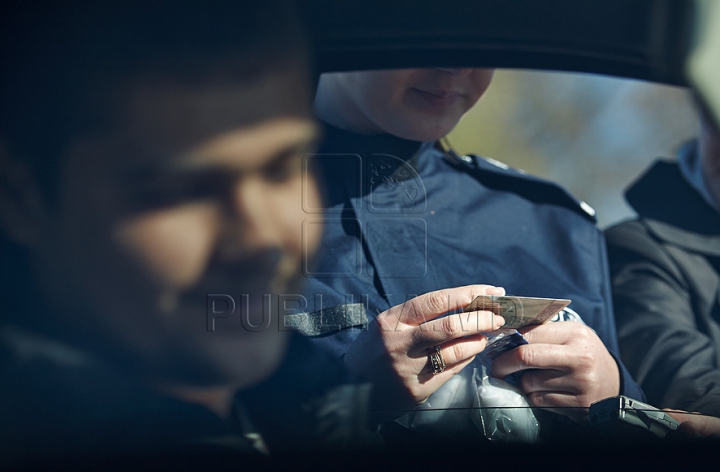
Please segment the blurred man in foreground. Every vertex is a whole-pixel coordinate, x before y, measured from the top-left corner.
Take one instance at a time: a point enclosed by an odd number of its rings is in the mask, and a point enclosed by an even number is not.
[[[3,5],[3,52],[7,74],[3,75],[0,170],[0,226],[3,238],[2,317],[0,324],[0,451],[22,457],[31,454],[247,452],[320,446],[328,436],[341,443],[364,421],[349,406],[361,390],[343,387],[344,375],[298,337],[292,339],[263,301],[277,302],[267,294],[298,293],[300,261],[314,250],[319,235],[310,230],[301,239],[301,196],[310,207],[319,206],[315,182],[303,173],[302,157],[313,147],[318,132],[309,112],[306,54],[297,24],[285,2],[264,2],[261,7],[237,3],[155,2],[151,5],[91,3],[81,9],[45,3],[11,2]],[[228,305],[208,302],[215,293]],[[328,404],[327,396],[344,400]]]

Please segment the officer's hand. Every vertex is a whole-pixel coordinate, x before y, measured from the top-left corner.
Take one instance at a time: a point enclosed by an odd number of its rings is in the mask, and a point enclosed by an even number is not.
[[[392,308],[378,315],[351,345],[345,356],[345,363],[350,369],[363,375],[374,384],[374,405],[375,410],[394,411],[413,408],[424,401],[443,384],[473,360],[486,346],[486,337],[480,333],[494,330],[504,324],[504,319],[488,311],[481,311],[451,315],[437,319],[444,314],[466,307],[477,295],[504,295],[504,289],[485,285],[473,285],[427,293]],[[440,346],[447,367],[443,373],[433,374],[429,359],[430,348]]]
[[[720,418],[685,412],[686,411],[665,409],[668,414],[681,423],[677,430],[672,436],[679,438],[705,437],[720,438]]]
[[[552,411],[569,416],[579,422],[586,421],[587,409],[592,403],[608,397],[619,395],[620,383],[620,374],[617,364],[595,332],[582,323],[576,322],[558,322],[525,328],[521,330],[529,343],[497,357],[493,362],[492,372],[495,377],[502,378],[519,371],[525,371],[521,378],[520,386],[533,406],[552,408],[557,407],[577,407],[570,409],[558,408]]]

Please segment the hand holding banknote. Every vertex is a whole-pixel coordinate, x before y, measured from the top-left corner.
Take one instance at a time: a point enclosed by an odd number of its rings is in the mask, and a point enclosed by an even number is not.
[[[586,417],[587,409],[590,404],[605,398],[618,395],[620,391],[620,373],[616,362],[594,331],[582,323],[576,322],[563,322],[527,326],[519,330],[530,343],[498,356],[493,362],[493,375],[499,378],[503,378],[516,372],[524,371],[519,385],[526,394],[530,403],[535,406],[548,408],[582,422]]]
[[[420,404],[470,362],[486,347],[487,338],[483,333],[500,328],[504,323],[503,318],[488,310],[473,311],[443,316],[449,313],[461,310],[479,295],[504,295],[504,289],[486,285],[473,285],[430,292],[393,307],[377,316],[351,345],[344,358],[349,369],[361,374],[373,383],[374,408],[381,410],[406,410]],[[432,360],[441,361],[439,365],[433,365]]]
[[[518,329],[530,325],[539,325],[544,323],[570,304],[572,300],[544,298],[512,296],[505,295],[497,296],[481,295],[475,298],[463,311],[467,312],[487,310],[503,316],[505,320],[504,328]]]

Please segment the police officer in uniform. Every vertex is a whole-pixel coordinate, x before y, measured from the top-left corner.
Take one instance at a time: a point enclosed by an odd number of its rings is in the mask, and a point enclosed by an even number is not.
[[[344,359],[345,365],[375,381],[376,409],[399,412],[417,407],[471,362],[486,346],[485,332],[500,327],[505,320],[488,312],[477,312],[470,316],[442,315],[464,308],[476,295],[515,295],[572,299],[572,305],[561,316],[567,323],[551,323],[522,331],[529,343],[494,359],[491,372],[499,379],[515,375],[530,405],[557,411],[582,423],[585,410],[592,402],[621,393],[642,400],[642,392],[619,360],[603,235],[596,225],[592,209],[557,185],[512,169],[496,161],[475,156],[459,156],[438,143],[483,94],[492,79],[491,69],[409,69],[325,74],[321,77],[315,103],[316,114],[326,125],[324,146],[309,161],[319,169],[324,195],[324,208],[304,208],[325,222],[324,233],[315,264],[306,265],[308,316],[296,318],[295,325]]]

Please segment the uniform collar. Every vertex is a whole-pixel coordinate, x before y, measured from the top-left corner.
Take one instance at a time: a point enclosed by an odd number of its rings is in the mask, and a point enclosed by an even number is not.
[[[720,214],[706,202],[698,192],[686,180],[681,173],[677,163],[669,161],[657,161],[626,193],[627,201],[644,221],[655,236],[670,243],[695,251],[720,256]]]
[[[407,160],[417,153],[420,147],[423,143],[419,141],[406,140],[389,134],[367,135],[362,135],[336,127],[322,121],[324,133],[324,139],[321,149],[325,152],[337,152],[350,153],[362,155],[379,154],[390,154],[403,160]]]
[[[320,153],[352,155],[360,156],[363,163],[367,168],[368,184],[372,186],[390,178],[394,181],[406,180],[415,177],[414,173],[408,169],[407,164],[416,171],[420,149],[433,144],[403,139],[389,134],[371,135],[362,135],[335,127],[323,122],[324,138]]]
[[[707,186],[701,164],[700,155],[698,151],[698,144],[695,139],[683,146],[678,154],[677,160],[680,171],[682,175],[690,186],[694,188],[697,192],[705,201],[710,206],[717,211],[719,209],[718,205],[714,200]]]

